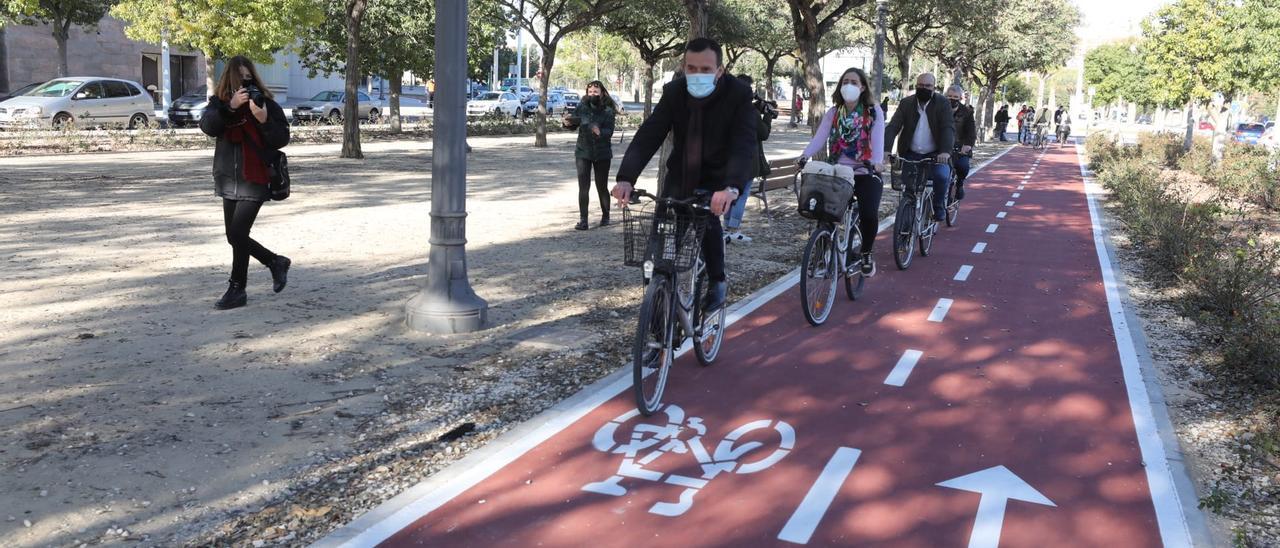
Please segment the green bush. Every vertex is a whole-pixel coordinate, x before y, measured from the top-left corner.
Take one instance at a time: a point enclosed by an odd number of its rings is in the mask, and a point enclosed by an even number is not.
[[[1183,156],[1183,139],[1178,135],[1166,132],[1148,133],[1143,132],[1138,134],[1138,145],[1139,155],[1143,160],[1160,167],[1169,168],[1177,168],[1179,159]]]
[[[1253,314],[1264,304],[1280,297],[1280,244],[1262,242],[1258,237],[1254,237],[1220,246],[1215,252],[1207,255],[1203,261],[1190,271],[1189,277],[1200,299],[1200,309],[1212,315],[1215,321],[1230,323]]]
[[[1210,138],[1201,136],[1194,136],[1191,150],[1187,152],[1179,159],[1177,167],[1183,171],[1195,174],[1210,184],[1215,183],[1217,178],[1216,168],[1217,164],[1212,151],[1212,142]]]
[[[1271,154],[1264,147],[1231,142],[1224,148],[1222,161],[1217,170],[1218,187],[1224,192],[1235,196],[1247,202],[1273,209],[1279,206],[1277,192],[1277,173],[1272,164]]]
[[[1101,171],[1112,161],[1125,155],[1123,148],[1115,142],[1114,138],[1104,133],[1100,132],[1087,136],[1085,144],[1087,153],[1089,157],[1089,168],[1097,173]]]
[[[1260,304],[1251,314],[1221,328],[1221,335],[1223,354],[1223,367],[1233,372],[1241,373],[1260,383],[1272,386],[1280,386],[1280,343],[1280,307],[1273,302]]]
[[[1181,275],[1202,257],[1216,248],[1221,230],[1218,221],[1220,209],[1215,203],[1194,203],[1183,200],[1162,178],[1158,168],[1142,160],[1124,159],[1110,162],[1100,176],[1103,185],[1113,192],[1121,217],[1137,242],[1141,243],[1151,259],[1159,266],[1176,275]]]

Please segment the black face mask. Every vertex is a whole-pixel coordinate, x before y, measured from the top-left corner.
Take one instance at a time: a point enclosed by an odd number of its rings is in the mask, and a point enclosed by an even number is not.
[[[915,93],[917,100],[921,103],[927,102],[932,99],[933,94],[933,90],[925,88],[916,88]]]
[[[955,99],[948,99],[949,102],[953,110],[957,110],[961,105],[960,101]]]

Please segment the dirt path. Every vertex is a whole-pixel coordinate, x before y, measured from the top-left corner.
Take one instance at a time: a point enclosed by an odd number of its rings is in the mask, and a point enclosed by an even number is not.
[[[224,521],[221,540],[310,539],[398,492],[489,437],[618,367],[639,295],[636,272],[621,268],[618,227],[575,233],[576,197],[571,135],[553,135],[548,149],[532,149],[529,137],[473,138],[469,169],[468,259],[473,286],[489,303],[493,329],[467,336],[431,336],[404,329],[402,307],[424,280],[429,218],[430,144],[412,141],[367,143],[365,161],[338,160],[337,145],[290,147],[296,197],[265,208],[253,237],[295,261],[287,291],[274,295],[265,268],[251,264],[248,308],[216,313],[211,305],[224,288],[229,254],[208,175],[211,150],[3,159],[0,184],[0,380],[0,537],[13,546],[60,545],[124,538],[159,544],[194,541]],[[787,191],[775,191],[767,217],[752,199],[744,229],[757,241],[729,249],[735,299],[792,269],[806,229]],[[766,148],[770,157],[795,155],[806,138],[799,132],[777,130]]]

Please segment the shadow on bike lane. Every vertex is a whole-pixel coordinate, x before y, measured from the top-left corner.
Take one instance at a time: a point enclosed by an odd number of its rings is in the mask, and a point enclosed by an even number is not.
[[[794,286],[732,325],[717,363],[704,369],[689,352],[678,361],[668,384],[664,411],[644,420],[635,413],[629,381],[611,386],[621,392],[512,459],[491,458],[436,492],[405,506],[351,544],[481,546],[773,545],[996,546],[1157,546],[1162,540],[1111,320],[1083,184],[1073,148],[1040,152],[1019,147],[970,178],[957,227],[941,228],[929,257],[917,257],[908,271],[894,270],[890,238],[882,232],[876,246],[881,268],[858,302],[839,301],[826,325],[814,329],[805,322]]]

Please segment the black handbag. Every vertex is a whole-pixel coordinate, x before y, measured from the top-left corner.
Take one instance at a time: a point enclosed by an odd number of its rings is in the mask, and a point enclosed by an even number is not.
[[[250,138],[245,141],[253,145],[258,156],[264,160],[269,174],[269,193],[272,201],[283,201],[289,197],[291,183],[288,165],[287,155],[281,150],[268,151],[261,147]],[[260,129],[261,124],[257,124]]]

